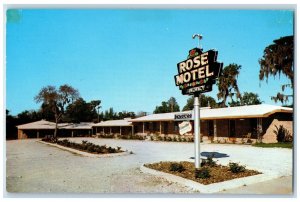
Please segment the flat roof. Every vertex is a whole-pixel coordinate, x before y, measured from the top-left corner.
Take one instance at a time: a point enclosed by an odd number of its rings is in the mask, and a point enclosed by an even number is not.
[[[64,126],[63,126],[59,128],[66,129],[92,129],[94,123],[90,122],[83,122],[79,123],[73,123],[67,124]]]
[[[112,120],[104,121],[99,123],[93,124],[93,126],[98,127],[105,127],[120,126],[132,126],[131,120],[133,119],[123,119],[121,120]]]
[[[25,130],[24,129],[28,130],[33,129],[55,129],[55,123],[53,122],[48,121],[44,120],[40,120],[40,121],[33,122],[25,124],[19,125],[16,128]],[[59,129],[92,129],[93,123],[89,122],[83,122],[81,123],[59,123],[58,126]]]
[[[254,105],[234,107],[218,108],[213,109],[207,108],[200,108],[200,119],[203,120],[225,119],[244,118],[257,118],[268,117],[273,114],[278,112],[287,113],[293,113],[293,108],[284,107],[264,104]],[[129,127],[132,126],[132,122],[144,122],[167,121],[174,121],[174,114],[185,113],[183,112],[173,112],[171,113],[167,113],[153,114],[133,119],[111,120],[101,122],[96,124],[88,122],[76,123],[59,123],[58,126],[59,129],[92,129],[92,127],[102,127],[125,126]],[[55,129],[55,123],[49,121],[43,120],[38,121],[17,126],[18,129]],[[193,113],[191,109],[190,111],[184,111],[187,113]]]
[[[40,120],[40,121],[33,122],[25,124],[19,125],[16,127],[19,129],[55,129],[55,123],[53,122],[48,121],[44,120]]]
[[[212,109],[206,108],[201,108],[200,111],[200,119],[203,120],[223,119],[234,118],[254,118],[267,117],[277,112],[289,113],[293,113],[293,109],[291,108],[272,105],[262,104],[258,105],[253,105],[233,107],[219,108]],[[174,119],[174,115],[176,114],[183,113],[185,112],[172,112],[174,113],[169,113],[153,114],[141,117],[134,119],[131,120],[131,122],[135,122],[156,121],[173,121]],[[193,113],[192,109],[189,111],[184,111],[187,113]]]

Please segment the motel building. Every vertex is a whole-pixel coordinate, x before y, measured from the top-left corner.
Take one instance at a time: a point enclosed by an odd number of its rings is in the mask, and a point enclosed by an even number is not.
[[[259,105],[254,105],[234,107],[220,108],[213,109],[209,108],[200,108],[200,130],[202,142],[229,143],[253,143],[257,142],[272,143],[278,142],[274,131],[282,125],[293,137],[293,109],[274,105],[261,104]],[[154,139],[158,139],[158,137],[185,138],[193,138],[193,130],[182,135],[179,134],[179,124],[183,121],[175,121],[175,115],[180,112],[169,113],[153,114],[133,119],[115,120],[104,121],[96,124],[90,123],[82,123],[78,124],[68,123],[63,123],[59,124],[58,137],[66,137],[115,135],[114,137],[135,135],[142,136],[147,140]],[[43,120],[18,126],[18,139],[31,138],[41,138],[47,135],[53,134],[55,127],[55,123]],[[190,122],[193,127],[193,121],[190,121]],[[186,111],[188,113],[192,111]]]
[[[38,121],[17,126],[18,130],[18,139],[35,138],[42,138],[48,135],[53,135],[55,130],[55,123],[44,120],[39,120],[41,121]],[[58,126],[58,137],[75,137],[88,136],[92,135],[93,131],[93,123],[87,122],[84,122],[80,123],[59,123]]]

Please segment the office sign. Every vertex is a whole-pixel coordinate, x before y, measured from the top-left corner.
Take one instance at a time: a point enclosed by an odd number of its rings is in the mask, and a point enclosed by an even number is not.
[[[191,113],[178,113],[174,115],[174,120],[176,121],[180,121],[193,120],[193,114]]]
[[[206,52],[202,52],[200,48],[195,48],[191,50],[190,49],[188,59],[178,63],[177,66],[178,74],[174,76],[176,87],[177,85],[184,95],[191,95],[195,93],[201,93],[208,92],[212,91],[212,85],[216,83],[216,78],[219,77],[221,70],[222,72],[223,63],[217,62],[217,58],[218,52],[214,50],[210,50]]]

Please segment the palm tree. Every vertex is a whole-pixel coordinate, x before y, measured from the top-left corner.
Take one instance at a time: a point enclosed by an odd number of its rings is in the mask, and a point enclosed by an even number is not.
[[[260,67],[259,78],[261,81],[265,79],[268,81],[268,77],[272,75],[275,77],[278,73],[279,79],[281,72],[289,78],[291,82],[290,84],[286,84],[282,86],[282,92],[287,87],[293,88],[294,84],[294,70],[293,72],[294,66],[294,36],[287,36],[279,38],[273,41],[274,43],[270,45],[265,48],[263,57],[259,61]],[[288,101],[288,97],[292,97],[294,95],[285,95],[277,92],[277,95],[270,98],[276,102],[279,100],[282,103]]]
[[[234,64],[230,64],[224,68],[217,82],[217,84],[219,92],[217,95],[217,96],[219,100],[222,99],[221,106],[221,107],[225,107],[226,105],[227,98],[230,97],[233,102],[233,95],[235,94],[237,99],[240,99],[241,97],[237,82],[237,78],[239,74],[241,67],[241,65]]]

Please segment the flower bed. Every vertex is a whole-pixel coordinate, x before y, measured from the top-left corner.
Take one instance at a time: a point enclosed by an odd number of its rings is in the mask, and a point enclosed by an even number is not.
[[[83,140],[82,143],[79,143],[71,142],[67,139],[60,140],[56,139],[45,138],[41,140],[43,141],[60,145],[66,147],[72,148],[77,150],[91,153],[96,154],[103,154],[116,153],[125,152],[121,150],[121,147],[114,148],[110,147],[108,147],[105,145],[99,146],[101,145],[96,145],[94,144]]]
[[[196,171],[195,168],[194,163],[185,161],[179,162],[163,162],[148,164],[143,165],[149,168],[179,176],[187,179],[192,180],[205,185],[231,180],[236,178],[240,178],[254,175],[261,174],[260,172],[253,170],[249,170],[242,166],[236,163],[231,163],[227,166],[218,165],[210,159],[206,159],[202,163],[201,169]]]

